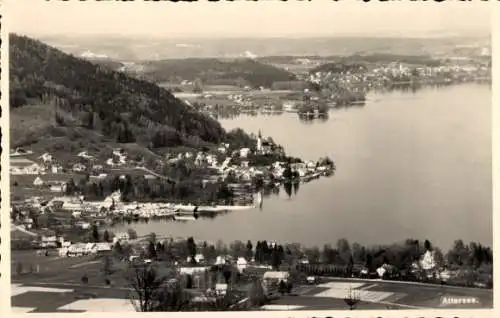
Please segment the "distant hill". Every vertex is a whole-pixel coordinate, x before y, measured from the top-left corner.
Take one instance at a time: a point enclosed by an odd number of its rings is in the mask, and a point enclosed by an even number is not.
[[[174,59],[155,61],[142,62],[143,69],[139,74],[141,77],[157,83],[164,82],[177,82],[181,80],[193,81],[199,79],[206,84],[226,84],[232,82],[239,85],[248,85],[254,87],[271,87],[274,82],[296,80],[295,75],[285,70],[250,59],[246,58],[236,59],[221,59],[209,58],[205,59],[193,58],[187,59]]]
[[[67,37],[62,36],[46,38],[46,42],[67,52],[75,54],[79,54],[88,50],[100,54],[104,54],[115,60],[138,61],[171,59],[240,57],[244,52],[249,51],[260,57],[271,56],[293,56],[297,57],[315,55],[323,57],[330,56],[346,56],[363,53],[375,53],[409,55],[449,55],[457,45],[469,44],[480,47],[490,47],[490,37],[433,37],[425,38],[383,37],[346,37],[298,38],[216,38],[204,39],[184,38],[186,39],[124,36],[88,37],[75,36]]]
[[[152,149],[164,147],[187,146],[218,143],[226,138],[226,133],[217,121],[198,112],[176,98],[166,90],[152,83],[140,80],[112,70],[106,66],[98,65],[62,52],[39,41],[23,36],[10,34],[10,89],[11,125],[18,135],[12,138],[13,145],[30,144],[44,140],[52,142],[56,139],[63,147],[65,142],[85,142],[90,136],[98,149],[100,142],[108,141],[114,144],[138,144]]]

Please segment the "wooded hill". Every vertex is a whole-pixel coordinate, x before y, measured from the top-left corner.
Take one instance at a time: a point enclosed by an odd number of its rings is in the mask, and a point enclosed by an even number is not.
[[[76,127],[98,133],[118,143],[139,143],[152,149],[161,147],[218,143],[226,138],[226,133],[217,121],[198,112],[176,98],[166,90],[152,83],[134,78],[127,75],[73,56],[28,37],[10,34],[10,106],[14,113],[16,108],[21,108],[31,105],[43,105],[49,112],[53,112],[53,127]],[[41,120],[48,120],[46,116],[40,116]],[[12,127],[19,123],[11,122]]]
[[[204,59],[196,58],[190,58],[186,59],[177,59],[143,62],[144,70],[139,74],[144,78],[157,83],[164,82],[177,82],[181,80],[193,81],[199,79],[206,84],[233,83],[238,85],[256,87],[262,86],[267,88],[271,87],[274,82],[296,80],[295,75],[285,70],[250,59],[237,59],[227,60],[211,58]]]

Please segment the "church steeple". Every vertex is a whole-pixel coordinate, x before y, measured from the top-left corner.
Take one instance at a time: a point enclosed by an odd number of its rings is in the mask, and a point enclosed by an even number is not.
[[[260,129],[258,133],[257,144],[257,151],[259,154],[262,150],[262,137]]]

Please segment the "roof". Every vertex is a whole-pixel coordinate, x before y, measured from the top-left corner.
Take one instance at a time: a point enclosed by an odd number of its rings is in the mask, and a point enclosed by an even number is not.
[[[13,158],[10,158],[10,166],[29,166],[35,164],[35,162],[29,159],[21,157],[17,157]]]
[[[263,279],[284,279],[289,277],[289,273],[288,272],[280,271],[267,271],[269,272],[265,272],[263,276]]]

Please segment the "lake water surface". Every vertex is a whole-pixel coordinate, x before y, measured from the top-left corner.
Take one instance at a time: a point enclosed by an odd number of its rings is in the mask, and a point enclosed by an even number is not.
[[[355,107],[331,111],[329,121],[300,122],[296,114],[286,113],[280,116],[241,116],[234,119],[220,120],[225,129],[240,127],[249,132],[261,132],[284,146],[288,154],[314,160],[328,154],[335,162],[338,170],[334,176],[302,184],[297,194],[290,197],[283,191],[278,195],[265,198],[262,209],[234,212],[211,219],[200,219],[194,222],[154,222],[125,225],[135,228],[139,235],[154,232],[162,235],[181,236],[213,241],[222,240],[228,243],[234,240],[277,240],[283,242],[299,242],[306,246],[332,244],[344,237],[350,241],[368,245],[390,243],[410,237],[426,239],[447,250],[457,238],[492,245],[491,112],[491,89],[489,85],[469,84],[457,86],[424,89],[414,92],[371,93],[365,107]]]

